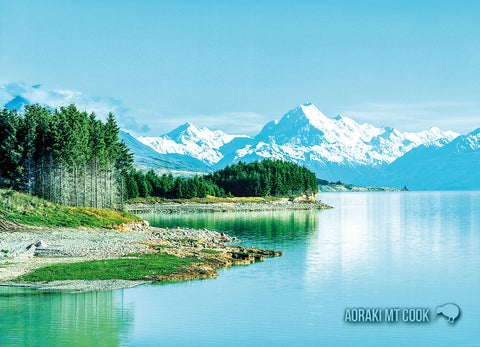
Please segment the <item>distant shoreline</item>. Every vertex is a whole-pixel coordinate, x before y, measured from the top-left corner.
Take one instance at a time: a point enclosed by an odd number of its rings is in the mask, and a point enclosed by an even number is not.
[[[219,203],[179,202],[167,202],[151,204],[147,204],[139,203],[126,205],[126,209],[131,213],[135,214],[152,212],[159,213],[185,213],[218,212],[246,212],[263,211],[286,210],[316,210],[331,209],[332,207],[320,201],[289,201],[285,198],[274,202],[223,202]]]
[[[319,192],[391,192],[408,191],[408,189],[401,189],[389,187],[370,187],[358,186],[350,184],[328,184],[326,185],[319,185]]]

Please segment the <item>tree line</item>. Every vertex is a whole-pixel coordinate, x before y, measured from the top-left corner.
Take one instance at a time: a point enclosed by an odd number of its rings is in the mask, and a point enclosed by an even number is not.
[[[124,188],[124,176],[132,170],[133,156],[123,141],[119,141],[119,128],[111,112],[104,123],[94,113],[80,112],[74,104],[54,110],[36,104],[25,106],[25,111],[23,115],[5,108],[0,113],[0,186],[9,187],[36,195],[42,198],[68,206],[85,206],[103,208],[123,204]]]
[[[156,174],[152,169],[145,174],[139,170],[134,170],[127,173],[125,180],[125,188],[126,198],[130,199],[138,197],[153,197],[176,198],[188,199],[197,197],[204,198],[208,196],[223,197],[227,197],[225,190],[212,183],[203,176],[196,176],[188,178],[180,177],[175,177],[171,174],[164,174],[160,176]]]
[[[152,169],[145,174],[138,170],[127,173],[125,180],[127,198],[145,197],[188,198],[212,196],[221,197],[246,196],[281,196],[318,193],[318,187],[317,180],[314,173],[305,168],[293,163],[277,160],[265,160],[260,162],[256,161],[248,164],[241,162],[226,167],[213,173],[203,176],[196,176],[189,178],[175,177],[171,174],[156,175]]]
[[[248,164],[242,162],[226,167],[211,174],[207,175],[207,179],[222,188],[227,192],[235,196],[281,196],[318,193],[318,184],[315,174],[306,168],[287,161],[267,159],[260,162],[256,161]]]

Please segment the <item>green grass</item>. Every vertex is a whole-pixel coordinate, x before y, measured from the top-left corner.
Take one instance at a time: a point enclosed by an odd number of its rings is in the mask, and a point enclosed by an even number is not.
[[[106,209],[100,209],[80,207],[69,207],[53,203],[43,199],[9,189],[0,189],[0,218],[10,221],[14,221],[22,224],[38,226],[52,226],[75,227],[83,226],[88,227],[98,227],[109,228],[119,224],[126,223],[140,219],[132,214]]]
[[[47,282],[61,280],[109,280],[113,279],[132,280],[154,280],[160,276],[170,275],[175,273],[183,267],[200,262],[199,260],[188,258],[181,258],[164,253],[156,253],[152,254],[132,254],[128,255],[130,258],[102,260],[74,263],[52,265],[38,269],[32,273],[16,278],[13,282]]]
[[[219,251],[211,249],[203,249],[201,252],[209,254],[216,254],[220,253]]]

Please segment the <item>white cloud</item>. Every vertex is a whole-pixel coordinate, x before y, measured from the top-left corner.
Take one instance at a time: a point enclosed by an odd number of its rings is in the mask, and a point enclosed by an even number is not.
[[[255,135],[260,131],[264,124],[270,120],[267,116],[252,112],[223,112],[215,114],[206,114],[160,115],[146,109],[138,109],[132,110],[124,106],[120,100],[104,97],[93,97],[82,92],[66,89],[54,89],[41,85],[32,86],[25,83],[5,83],[0,85],[0,105],[4,105],[17,96],[21,96],[31,103],[37,103],[54,108],[75,103],[80,110],[90,112],[95,112],[99,117],[104,119],[109,112],[113,113],[122,129],[136,135],[147,135],[158,136],[166,133],[187,122],[191,122],[198,126],[205,126],[213,130],[219,129],[231,134],[242,134]]]
[[[5,84],[0,84],[0,104],[4,105],[19,95],[30,103],[38,103],[53,108],[69,105],[74,102],[80,110],[89,112],[95,112],[99,117],[104,119],[109,112],[113,113],[122,129],[135,132],[144,132],[149,131],[148,125],[138,123],[129,109],[123,106],[122,102],[113,98],[95,97],[90,96],[78,91],[63,89],[53,89],[40,85],[31,86],[24,83],[9,83]]]

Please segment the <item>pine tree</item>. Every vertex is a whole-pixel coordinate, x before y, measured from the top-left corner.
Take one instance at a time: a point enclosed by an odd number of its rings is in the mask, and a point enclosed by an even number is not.
[[[17,136],[17,132],[20,122],[20,118],[16,112],[12,112],[4,108],[0,114],[0,171],[1,185],[16,188],[20,185],[23,172],[23,166],[21,165],[23,149],[20,144]]]

